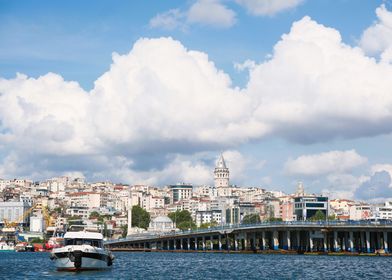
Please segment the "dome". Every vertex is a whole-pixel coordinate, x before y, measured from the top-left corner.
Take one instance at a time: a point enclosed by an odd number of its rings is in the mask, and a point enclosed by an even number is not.
[[[173,222],[169,217],[165,216],[159,216],[155,218],[151,221],[154,223],[171,223]]]

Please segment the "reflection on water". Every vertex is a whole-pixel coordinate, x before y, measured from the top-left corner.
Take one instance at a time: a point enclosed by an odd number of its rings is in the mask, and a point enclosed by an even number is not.
[[[389,269],[392,258],[388,257],[372,257],[324,256],[286,255],[219,254],[187,253],[114,253],[116,257],[112,268],[104,271],[69,272],[56,272],[48,253],[26,253],[0,252],[0,279],[38,279],[42,278],[65,279],[189,279],[390,279],[392,276]]]

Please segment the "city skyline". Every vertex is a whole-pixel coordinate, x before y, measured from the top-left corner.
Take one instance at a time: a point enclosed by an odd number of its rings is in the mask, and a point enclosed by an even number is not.
[[[281,1],[233,1],[199,0],[149,4],[93,1],[59,3],[26,1],[22,4],[10,1],[0,1],[0,35],[4,41],[0,49],[0,178],[28,178],[39,180],[62,175],[83,176],[90,181],[109,180],[122,183],[161,185],[179,182],[198,184],[212,184],[215,161],[222,152],[229,167],[231,183],[241,186],[258,186],[293,193],[299,180],[313,192],[361,200],[392,198],[391,180],[392,168],[391,147],[392,65],[392,4],[388,1],[317,1],[303,0]]]

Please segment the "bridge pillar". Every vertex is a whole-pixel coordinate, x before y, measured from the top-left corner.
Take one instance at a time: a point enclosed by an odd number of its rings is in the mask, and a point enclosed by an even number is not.
[[[261,244],[260,248],[261,250],[265,250],[266,248],[265,232],[266,231],[262,231]]]
[[[333,240],[334,244],[334,251],[336,252],[340,251],[340,248],[338,246],[338,233],[339,232],[335,231],[333,233],[334,242]]]
[[[210,236],[210,249],[211,251],[214,250],[214,249],[213,238],[214,240],[213,236]]]
[[[381,233],[379,232],[377,232],[376,235],[376,244],[375,248],[376,247],[375,249],[381,249],[382,245],[381,244],[381,236],[380,238]]]
[[[180,240],[180,249],[183,250],[183,244],[184,240],[182,237]]]
[[[189,251],[191,248],[191,240],[189,237],[187,240],[187,247]]]
[[[290,231],[287,231],[286,234],[287,242],[286,240],[287,250],[291,250],[291,235]]]
[[[370,232],[368,231],[366,231],[365,236],[366,248],[366,252],[369,253],[370,253],[371,250],[370,245]]]
[[[297,250],[301,250],[301,244],[300,235],[300,231],[296,231],[296,242]]]
[[[177,239],[173,239],[173,249],[176,250],[177,250]]]
[[[227,250],[230,251],[231,247],[230,243],[230,239],[228,234],[226,234],[226,242]]]
[[[278,238],[279,236],[278,231],[274,230],[273,233],[273,250],[278,250],[279,248],[279,238]]]
[[[222,238],[220,234],[219,233],[218,240],[218,246],[220,252],[222,249]]]
[[[237,236],[234,236],[234,241],[235,251],[239,250],[238,249],[238,243]]]
[[[349,240],[348,245],[349,243],[348,250],[351,252],[355,251],[354,248],[354,240],[353,235],[354,235],[352,231],[350,231],[349,234]]]
[[[204,235],[202,238],[202,250],[205,251],[206,249],[206,240]]]
[[[194,238],[195,242],[195,251],[199,250],[198,249],[198,238],[196,237]]]
[[[361,248],[361,252],[365,252],[366,250],[365,234],[364,232],[360,232],[360,238]]]
[[[324,232],[323,245],[324,252],[327,252],[328,250],[328,233],[326,232]]]
[[[244,245],[245,246],[241,249],[246,250],[248,249],[248,242],[247,233],[244,233],[244,243],[243,243]]]
[[[251,247],[252,245],[251,249],[253,250],[257,250],[256,241],[256,235],[255,231],[252,235],[252,242]]]
[[[309,251],[312,252],[313,250],[313,236],[312,238],[311,233],[309,230]]]
[[[342,244],[341,248],[342,246],[342,251],[346,251],[346,245],[347,237],[346,239],[347,232],[343,232]]]
[[[388,248],[389,250],[388,245],[388,232],[384,231],[383,234],[383,239],[384,245],[383,247],[385,252],[388,253]]]

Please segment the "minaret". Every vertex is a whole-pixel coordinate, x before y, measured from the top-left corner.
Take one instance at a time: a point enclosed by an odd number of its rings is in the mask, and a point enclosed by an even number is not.
[[[132,205],[130,205],[128,211],[128,221],[127,236],[131,235],[132,233]]]
[[[298,182],[297,186],[296,195],[298,197],[304,196],[305,194],[303,183],[304,182]]]
[[[229,186],[229,170],[226,166],[226,164],[222,154],[221,153],[220,157],[217,162],[216,165],[214,172],[214,178],[215,186],[218,190],[218,196],[230,196],[231,192]]]

